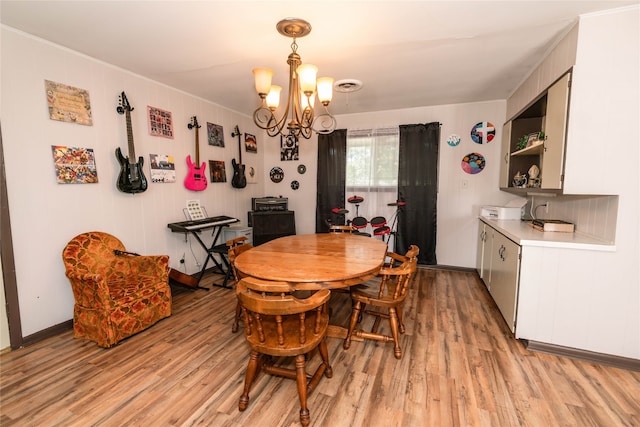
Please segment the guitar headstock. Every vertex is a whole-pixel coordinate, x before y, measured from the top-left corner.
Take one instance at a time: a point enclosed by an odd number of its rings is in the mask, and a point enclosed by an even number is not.
[[[201,125],[198,124],[197,117],[192,115],[191,122],[187,125],[189,129],[196,128],[201,128]]]
[[[240,131],[239,130],[238,125],[235,125],[235,126],[232,132],[231,136],[233,137],[238,136],[240,135]]]
[[[119,101],[120,103],[118,107],[117,108],[117,112],[120,114],[124,114],[125,111],[129,111],[129,112],[134,110],[134,107],[131,107],[124,91],[123,91],[119,97]]]

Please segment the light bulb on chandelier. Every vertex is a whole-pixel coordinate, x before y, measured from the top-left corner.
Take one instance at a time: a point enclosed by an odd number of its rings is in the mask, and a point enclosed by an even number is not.
[[[294,39],[291,45],[292,53],[288,55],[289,73],[289,90],[283,115],[278,119],[275,115],[279,105],[282,87],[271,84],[273,70],[266,68],[257,68],[253,69],[256,91],[261,99],[261,105],[255,110],[253,115],[255,124],[265,130],[269,136],[284,135],[293,135],[310,139],[313,129],[316,133],[327,134],[333,132],[336,127],[336,121],[329,111],[328,106],[332,99],[333,78],[329,77],[316,78],[318,68],[310,64],[303,64],[297,50],[296,38],[303,37],[310,33],[311,27],[308,22],[297,18],[288,18],[278,22],[276,27],[280,34]],[[316,96],[325,110],[319,113],[314,105]]]

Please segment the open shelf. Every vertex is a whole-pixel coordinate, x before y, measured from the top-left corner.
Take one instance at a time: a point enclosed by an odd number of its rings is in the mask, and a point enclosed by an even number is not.
[[[538,155],[544,152],[544,144],[542,141],[538,143],[517,151],[511,153],[511,156],[534,155]]]

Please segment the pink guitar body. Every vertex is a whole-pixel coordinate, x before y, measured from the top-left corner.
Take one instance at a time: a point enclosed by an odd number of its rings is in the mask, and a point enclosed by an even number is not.
[[[186,161],[189,169],[186,177],[184,183],[185,187],[190,190],[195,191],[204,191],[207,187],[207,179],[205,171],[206,167],[206,163],[202,161],[202,165],[198,168],[196,164],[192,162],[190,155],[188,155]]]
[[[189,169],[184,182],[186,188],[193,191],[204,191],[207,187],[207,179],[205,171],[206,167],[206,163],[204,161],[198,169],[199,159],[199,128],[201,127],[198,123],[196,116],[192,116],[191,123],[187,125],[189,129],[195,129],[195,148],[196,156],[195,163],[192,161],[190,155],[187,156],[186,161]]]

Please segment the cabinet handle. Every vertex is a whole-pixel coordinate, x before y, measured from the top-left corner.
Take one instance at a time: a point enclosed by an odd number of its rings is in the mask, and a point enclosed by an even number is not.
[[[505,163],[508,163],[508,157],[509,153],[507,153],[509,152],[505,153],[504,159]]]
[[[502,244],[500,248],[498,251],[499,256],[503,262],[504,261],[505,261],[504,253],[506,249]]]

